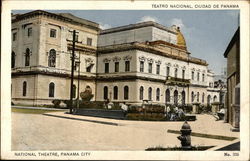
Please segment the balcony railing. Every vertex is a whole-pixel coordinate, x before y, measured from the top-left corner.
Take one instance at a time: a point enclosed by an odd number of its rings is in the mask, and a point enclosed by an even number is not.
[[[186,79],[174,77],[167,76],[166,80],[166,84],[179,84],[186,85],[190,84],[190,79]]]

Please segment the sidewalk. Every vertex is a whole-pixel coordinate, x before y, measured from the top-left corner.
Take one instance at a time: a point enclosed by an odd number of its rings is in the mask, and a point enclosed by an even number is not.
[[[52,111],[56,110],[61,111],[65,111],[69,109],[60,109],[54,108],[40,107],[24,106],[19,106],[13,105],[10,107],[14,108],[27,109],[33,109],[46,110],[54,110]]]

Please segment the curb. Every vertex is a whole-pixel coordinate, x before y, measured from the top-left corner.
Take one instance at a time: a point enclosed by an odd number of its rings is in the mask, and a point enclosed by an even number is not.
[[[81,121],[85,121],[95,123],[105,124],[108,125],[119,126],[119,124],[111,122],[99,121],[95,120],[91,120],[78,118],[63,116],[61,116],[48,113],[46,113],[42,115],[55,117],[69,119]]]

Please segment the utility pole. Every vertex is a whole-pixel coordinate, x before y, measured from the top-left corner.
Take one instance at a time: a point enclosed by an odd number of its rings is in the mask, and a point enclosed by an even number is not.
[[[77,89],[78,87],[77,96],[77,110],[79,108],[79,104],[80,92],[79,94],[80,90],[80,62],[81,64],[80,59],[80,51],[79,53],[79,61],[77,61],[75,62],[77,67],[78,67],[78,85]]]
[[[75,39],[76,35],[76,31],[74,30],[69,32],[73,32],[73,37],[72,44],[73,42],[72,46],[72,50],[71,63],[72,61],[71,68],[71,79],[70,94],[70,112],[68,113],[72,114],[73,112],[73,91],[74,93],[73,88],[74,74],[75,58],[75,44],[76,40]]]

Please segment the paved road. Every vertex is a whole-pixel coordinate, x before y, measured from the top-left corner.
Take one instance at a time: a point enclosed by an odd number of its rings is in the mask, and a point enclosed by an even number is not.
[[[159,146],[168,147],[179,146],[180,144],[177,138],[178,134],[167,133],[167,129],[179,130],[184,122],[162,122],[140,121],[117,120],[82,116],[71,116],[79,119],[68,119],[37,114],[12,113],[12,150],[145,150],[146,148]],[[239,137],[239,133],[230,131],[230,125],[226,124],[221,121],[215,121],[215,118],[210,115],[197,115],[198,120],[194,122],[190,122],[193,132],[197,132],[220,135]],[[229,141],[202,138],[198,137],[192,137],[192,145],[218,145],[218,146],[229,143]],[[110,122],[118,124],[117,125],[97,123],[99,122],[81,121],[80,119]],[[70,115],[63,112],[55,112],[54,115],[63,116],[68,116]]]

